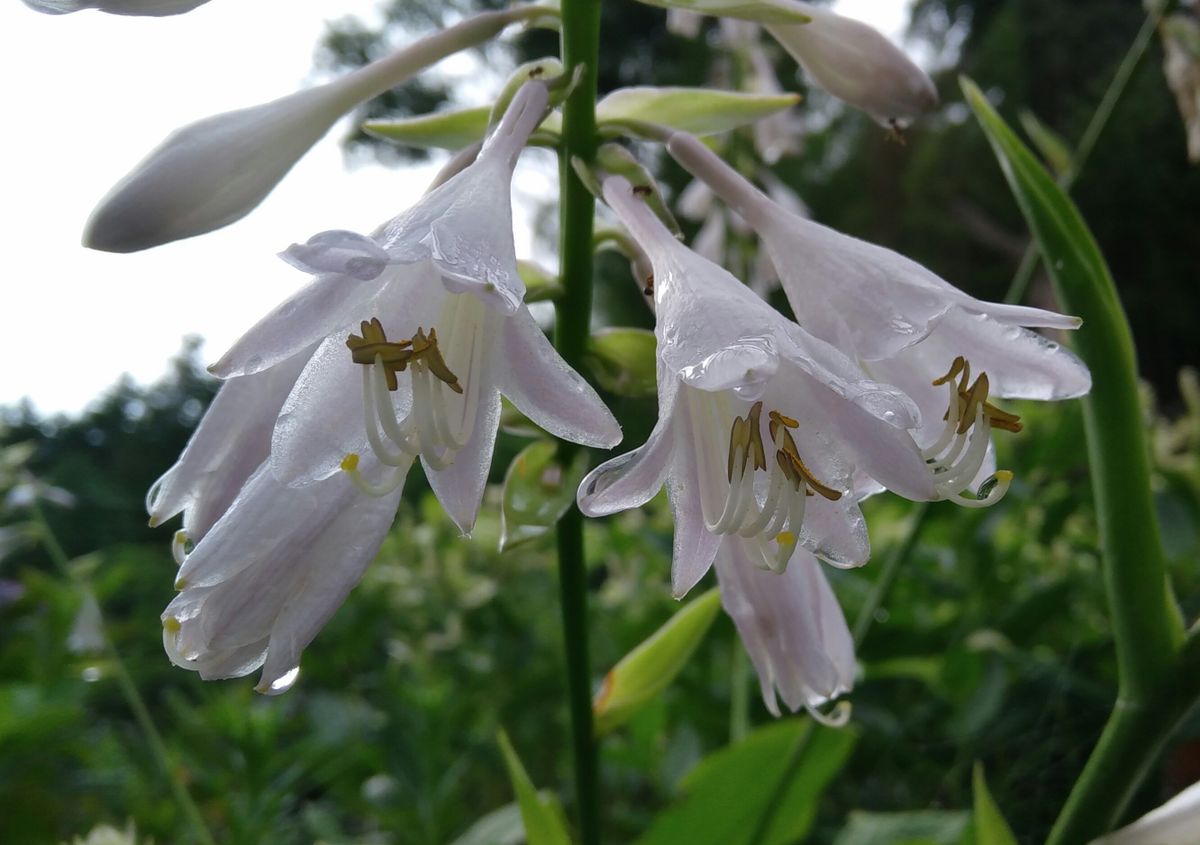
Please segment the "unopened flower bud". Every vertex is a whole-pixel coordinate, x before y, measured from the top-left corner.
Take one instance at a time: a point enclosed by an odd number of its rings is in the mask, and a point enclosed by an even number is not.
[[[903,128],[920,115],[934,108],[938,101],[936,90],[929,76],[883,35],[865,23],[838,15],[826,9],[802,3],[812,22],[804,25],[766,24],[766,29],[804,68],[815,83],[834,96],[865,112],[878,122],[891,128]]]
[[[133,16],[168,16],[186,13],[209,1],[207,0],[25,0],[26,5],[35,10],[47,14],[59,15],[90,9],[113,14]]]

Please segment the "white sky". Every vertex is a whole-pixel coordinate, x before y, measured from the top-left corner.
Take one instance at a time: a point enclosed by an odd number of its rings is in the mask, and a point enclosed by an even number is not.
[[[368,231],[410,205],[430,179],[434,166],[402,170],[370,166],[347,171],[337,142],[345,127],[335,128],[249,217],[217,232],[133,255],[115,255],[87,250],[78,244],[83,225],[97,200],[175,127],[207,115],[274,99],[307,82],[324,22],[349,13],[372,16],[377,0],[217,0],[176,18],[142,19],[87,12],[49,17],[29,10],[20,0],[0,0],[0,79],[4,79],[4,129],[0,136],[0,227],[8,250],[0,296],[0,405],[11,405],[28,395],[41,412],[77,412],[126,372],[143,384],[157,379],[189,333],[206,338],[205,357],[214,360],[243,330],[307,279],[274,256],[290,243],[331,228]],[[906,22],[908,0],[837,0],[838,11],[868,21],[897,40]],[[528,232],[518,232],[518,253],[528,241]]]

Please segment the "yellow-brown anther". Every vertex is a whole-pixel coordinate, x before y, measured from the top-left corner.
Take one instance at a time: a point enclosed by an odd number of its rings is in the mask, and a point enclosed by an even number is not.
[[[958,425],[956,430],[958,434],[966,433],[974,425],[977,411],[981,403],[985,416],[992,427],[1015,433],[1024,429],[1019,416],[1003,410],[987,401],[990,389],[987,373],[981,373],[968,388],[971,369],[969,362],[962,356],[957,356],[949,371],[943,376],[933,381],[933,385],[938,386],[946,384],[958,376],[959,380],[954,401],[958,402]],[[943,418],[949,419],[949,408]]]
[[[755,402],[745,418],[735,417],[731,426],[729,450],[727,460],[727,480],[732,483],[735,464],[738,454],[742,456],[741,470],[738,478],[744,477],[747,468],[751,466],[755,469],[766,469],[765,449],[761,438],[760,423],[762,402]]]
[[[776,410],[772,410],[769,414],[769,433],[773,443],[777,440],[778,434],[780,427],[795,429],[799,427],[798,421],[792,418],[786,416]]]
[[[345,343],[352,353],[352,358],[355,363],[369,366],[377,363],[382,364],[389,392],[398,389],[397,372],[403,372],[412,361],[420,360],[426,363],[431,373],[449,386],[456,393],[464,393],[458,378],[450,369],[438,349],[436,330],[432,327],[427,335],[420,326],[412,339],[390,342],[378,317],[360,323],[361,336],[350,333]]]
[[[794,487],[798,488],[800,479],[804,480],[810,489],[830,501],[838,501],[842,496],[842,492],[834,489],[818,480],[800,457],[795,443],[789,431],[785,429],[783,433],[783,446],[778,450],[777,459],[787,478],[793,482]]]
[[[932,383],[933,386],[940,386],[946,384],[955,378],[961,372],[965,373],[963,381],[969,379],[970,368],[969,364],[963,356],[957,356],[954,360],[948,372],[944,375],[936,379]],[[960,383],[960,390],[964,385]]]
[[[442,381],[452,390],[462,395],[463,389],[456,374],[451,371],[441,354],[437,341],[436,329],[431,327],[427,336],[420,327],[413,339],[413,350],[414,358],[420,357],[433,375]]]

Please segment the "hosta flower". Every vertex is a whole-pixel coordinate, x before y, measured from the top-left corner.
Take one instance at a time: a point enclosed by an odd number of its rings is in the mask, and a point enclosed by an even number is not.
[[[475,162],[369,237],[344,231],[324,233],[286,251],[286,260],[318,274],[310,284],[254,326],[213,368],[228,381],[180,461],[153,489],[148,502],[156,520],[184,510],[186,533],[177,535],[180,593],[163,614],[167,651],[176,662],[211,678],[245,674],[265,661],[260,690],[281,691],[294,681],[299,655],[363,573],[389,527],[407,471],[418,457],[442,505],[465,533],[474,525],[492,456],[502,393],[533,420],[559,437],[608,448],[620,441],[619,426],[591,388],[558,355],[525,307],[512,242],[510,183],[514,161],[547,109],[546,85],[533,81],[522,87]]]
[[[37,11],[49,14],[65,14],[88,9],[92,9],[113,14],[137,16],[165,16],[176,15],[188,12],[209,1],[207,0],[23,0],[27,5]]]
[[[934,108],[939,100],[931,79],[890,41],[869,25],[837,14],[823,7],[797,1],[796,5],[812,19],[808,24],[766,23],[765,28],[802,66],[816,84],[834,96],[865,112],[879,123],[894,129],[904,128],[915,118]]]
[[[176,130],[103,198],[89,220],[83,238],[86,247],[113,252],[132,252],[212,231],[240,219],[258,205],[293,166],[345,113],[444,57],[492,37],[522,14],[519,9],[478,15],[418,41],[404,49],[324,85],[303,90],[265,104],[212,116]],[[133,2],[100,5],[133,6]]]
[[[901,392],[868,379],[847,357],[778,314],[728,273],[681,245],[634,194],[628,182],[615,176],[604,183],[605,198],[649,256],[654,268],[654,294],[657,312],[659,421],[643,447],[603,464],[590,474],[579,489],[580,508],[589,515],[602,515],[646,503],[666,482],[675,516],[674,593],[681,597],[704,575],[722,543],[739,546],[728,553],[774,571],[784,569],[798,546],[842,567],[863,564],[870,553],[866,530],[853,488],[856,469],[914,499],[934,498],[933,478],[906,428],[915,423],[915,407]]]
[[[853,640],[838,602],[815,557],[804,549],[796,550],[787,569],[780,574],[762,570],[745,557],[742,543],[722,543],[714,561],[723,605],[733,620],[754,665],[765,705],[774,716],[780,715],[778,697],[793,713],[803,707],[819,719],[829,720],[818,708],[851,690],[856,670]]]
[[[1036,328],[1075,329],[1079,319],[1036,308],[987,302],[969,296],[920,265],[892,251],[840,233],[792,213],[770,200],[696,139],[678,132],[667,145],[674,158],[738,210],[758,233],[801,325],[859,360],[871,375],[906,392],[922,411],[916,438],[936,473],[939,496],[970,506],[992,503],[1005,491],[1008,475],[1002,473],[989,495],[973,496],[962,494],[984,473],[992,428],[1020,431],[1020,420],[993,405],[991,397],[1055,400],[1080,396],[1090,390],[1091,378],[1086,366],[1071,352],[1029,329]]]

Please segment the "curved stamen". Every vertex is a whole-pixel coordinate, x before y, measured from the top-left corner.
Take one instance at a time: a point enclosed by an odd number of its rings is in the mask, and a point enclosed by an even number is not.
[[[411,461],[412,453],[406,450],[407,442],[392,436],[389,427],[398,435],[402,435],[397,424],[390,397],[384,388],[383,365],[377,359],[377,364],[363,368],[363,399],[365,431],[372,450],[380,462],[388,466],[397,467],[407,461]],[[379,433],[379,425],[383,426],[385,432],[396,446],[400,446],[399,451],[394,451],[387,447]]]
[[[173,537],[171,547],[172,556],[178,566],[182,566],[186,558],[190,542],[188,534],[185,530],[177,530]]]

